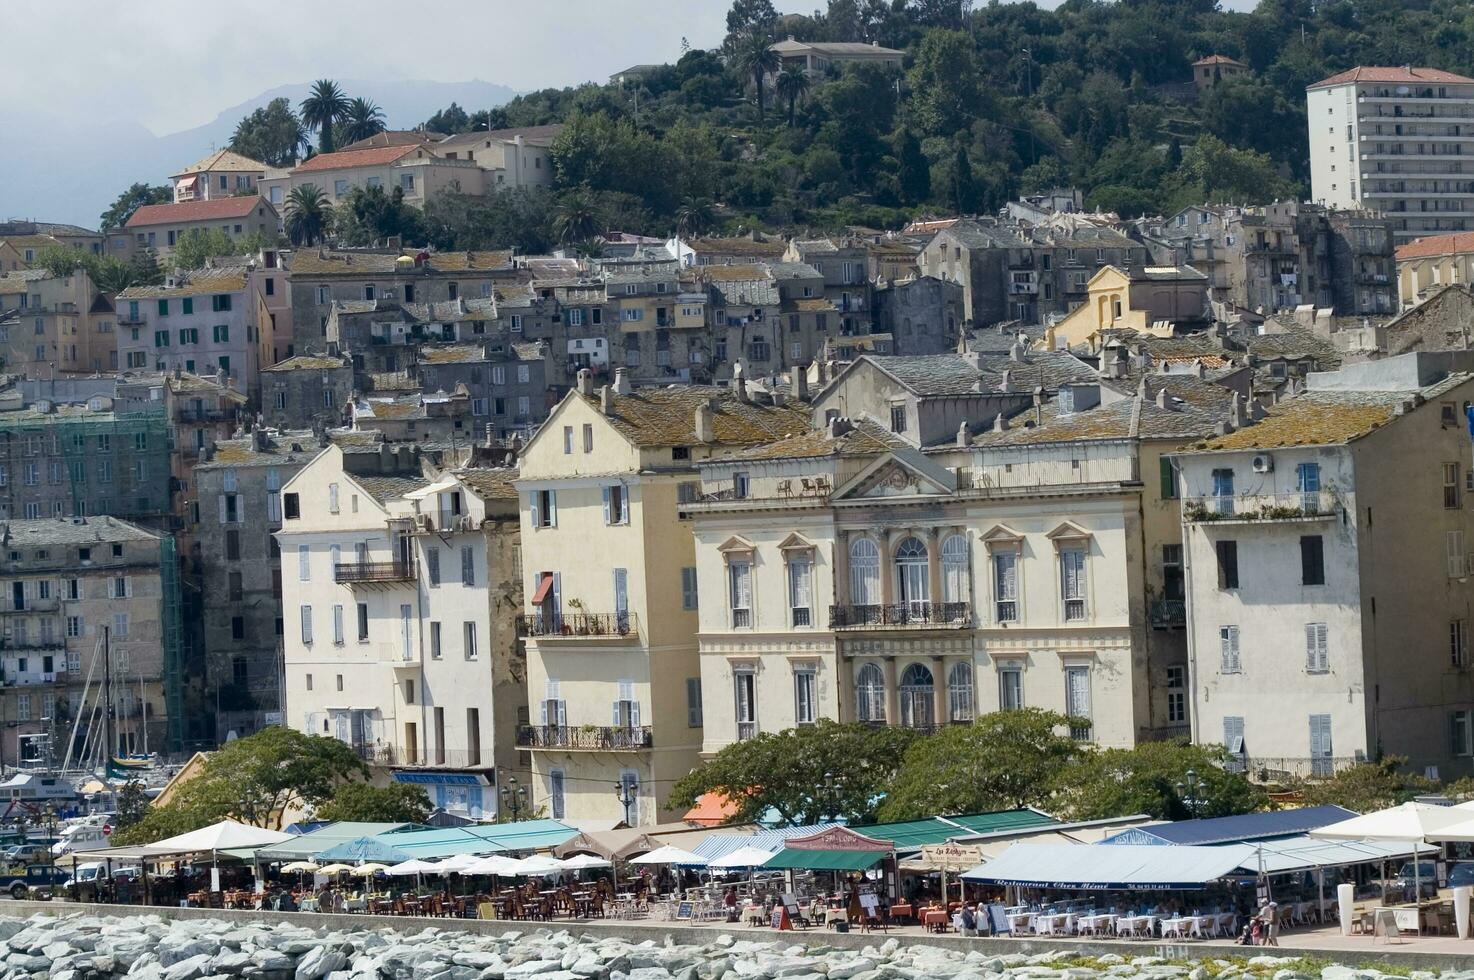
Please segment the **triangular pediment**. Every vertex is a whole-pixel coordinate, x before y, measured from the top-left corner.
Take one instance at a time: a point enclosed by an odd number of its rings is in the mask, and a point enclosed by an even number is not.
[[[795,532],[787,536],[778,546],[781,551],[793,551],[814,550],[816,546],[813,542],[802,535]]]
[[[934,463],[917,451],[903,449],[890,452],[878,458],[834,493],[831,499],[852,499],[925,496],[950,496],[956,491],[956,477],[951,471]]]
[[[1023,535],[1005,524],[997,524],[981,535],[981,539],[985,546],[993,547],[1002,546],[1016,546],[1021,544],[1024,539]]]
[[[755,549],[754,543],[740,536],[732,536],[718,546],[718,551],[723,554],[751,554]]]
[[[1071,541],[1087,540],[1092,536],[1090,531],[1072,521],[1066,520],[1048,533],[1047,538],[1061,543]]]

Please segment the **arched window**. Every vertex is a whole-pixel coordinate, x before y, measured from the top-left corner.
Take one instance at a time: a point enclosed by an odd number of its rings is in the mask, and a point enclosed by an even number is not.
[[[954,723],[970,723],[975,719],[973,670],[968,662],[962,661],[953,665],[949,672],[948,679],[950,721]]]
[[[941,547],[943,603],[959,605],[970,601],[969,563],[968,543],[965,536],[954,534],[945,539]],[[963,614],[963,609],[950,609],[948,613],[948,619],[961,619]]]
[[[876,664],[866,664],[858,671],[856,680],[857,717],[860,722],[884,724],[885,720],[885,684],[881,669]]]
[[[923,664],[912,664],[903,673],[899,688],[902,725],[908,728],[930,728],[935,724],[934,699],[934,680],[931,671]]]
[[[880,558],[878,548],[874,541],[867,537],[859,537],[852,542],[850,550],[850,569],[851,601],[854,606],[879,606],[881,602],[880,573]]]
[[[895,559],[897,582],[896,598],[910,614],[924,616],[930,599],[927,549],[922,541],[914,537],[907,537],[897,548]]]

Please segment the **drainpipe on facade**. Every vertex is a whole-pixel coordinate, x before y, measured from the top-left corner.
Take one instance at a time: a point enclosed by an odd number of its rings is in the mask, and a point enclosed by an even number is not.
[[[1196,645],[1194,625],[1191,550],[1186,539],[1191,532],[1190,526],[1179,518],[1182,537],[1182,568],[1184,588],[1184,626],[1187,642],[1187,707],[1191,744],[1199,744],[1199,722],[1196,699],[1196,685],[1198,674],[1196,666]],[[1172,463],[1174,480],[1178,491],[1177,499],[1181,509],[1183,483],[1174,459]]]
[[[428,765],[430,760],[428,750],[429,737],[425,675],[424,618],[425,593],[426,586],[420,565],[419,546],[414,545],[414,561],[416,565],[416,629],[418,649],[418,675],[419,699],[421,711],[420,732],[421,751],[419,757],[421,765]]]

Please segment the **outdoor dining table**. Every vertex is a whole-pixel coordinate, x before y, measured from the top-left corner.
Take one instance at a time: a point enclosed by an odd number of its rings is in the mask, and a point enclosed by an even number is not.
[[[1033,929],[1037,934],[1058,935],[1068,934],[1073,913],[1039,913],[1033,917]]]
[[[909,919],[914,917],[914,908],[908,903],[899,903],[890,905],[890,915],[893,920],[902,919]]]
[[[1111,931],[1117,916],[1111,913],[1092,913],[1078,916],[1078,929],[1081,934],[1088,933],[1094,934],[1102,931],[1107,932]]]
[[[1120,915],[1115,922],[1115,929],[1118,936],[1128,932],[1134,936],[1144,931],[1149,938],[1154,934],[1158,916],[1148,915]]]
[[[766,913],[763,906],[755,904],[749,904],[743,907],[742,918],[751,926],[759,926],[765,924],[766,920]]]
[[[1213,934],[1217,919],[1215,915],[1199,915],[1195,916],[1178,916],[1161,919],[1162,937],[1186,938],[1190,936],[1205,938]]]
[[[833,925],[840,922],[848,923],[848,912],[847,908],[836,906],[830,906],[824,910],[826,925]]]
[[[922,914],[922,921],[927,931],[942,933],[946,931],[949,918],[947,912],[942,909],[929,909]]]
[[[1025,911],[1018,911],[1007,913],[1011,934],[1031,931],[1036,913]]]

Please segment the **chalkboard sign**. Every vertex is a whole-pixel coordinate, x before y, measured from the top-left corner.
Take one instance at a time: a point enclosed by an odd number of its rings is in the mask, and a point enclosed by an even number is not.
[[[1400,938],[1400,931],[1397,919],[1396,910],[1388,908],[1376,909],[1373,935],[1380,934],[1387,938]]]
[[[992,924],[992,932],[996,935],[1011,933],[1011,923],[1007,917],[1005,905],[999,903],[994,903],[988,906],[988,914]]]
[[[783,919],[785,912],[785,906],[778,905],[772,910],[770,924],[773,929],[781,929],[783,925]]]
[[[678,904],[676,918],[679,920],[688,920],[692,918],[694,910],[694,903],[690,901],[683,901]]]

